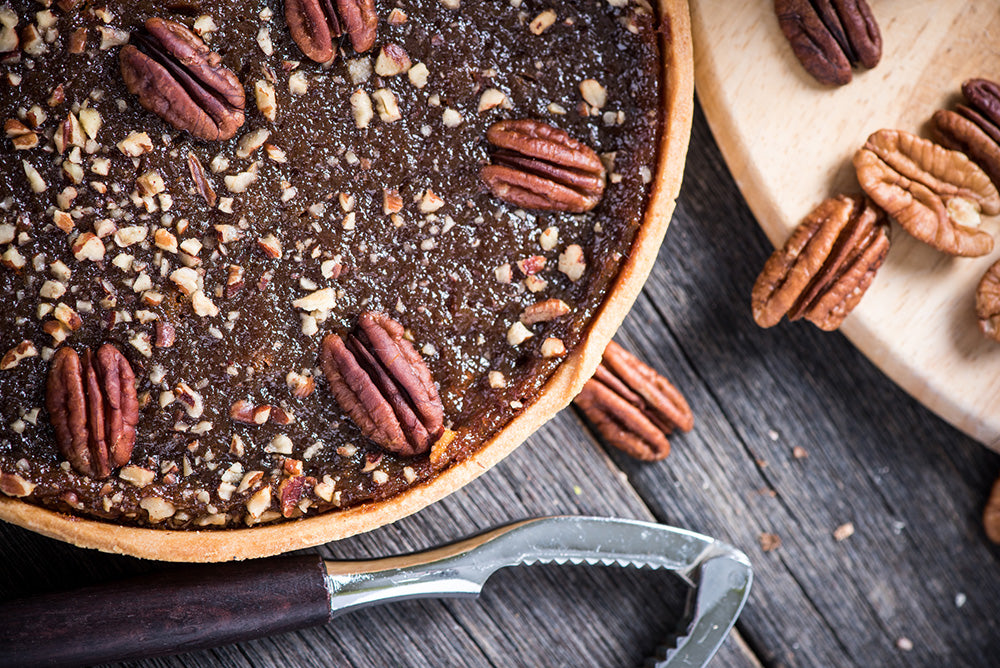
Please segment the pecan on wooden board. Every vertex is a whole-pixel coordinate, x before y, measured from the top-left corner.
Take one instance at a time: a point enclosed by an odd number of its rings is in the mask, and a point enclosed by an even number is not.
[[[954,111],[941,110],[935,113],[932,122],[938,141],[948,148],[964,152],[989,175],[995,186],[1000,187],[1000,85],[992,81],[978,78],[965,81],[962,86],[962,91],[970,105],[957,104]]]
[[[205,140],[224,140],[232,138],[244,122],[245,92],[237,76],[223,65],[219,54],[211,50],[197,35],[181,24],[154,16],[145,22],[145,29],[132,34],[131,43],[123,47],[119,55],[121,73],[127,89],[136,96],[143,107],[155,113],[172,126]]]
[[[1000,212],[1000,195],[987,174],[965,155],[903,131],[883,129],[873,133],[855,155],[853,160],[859,182],[870,198],[917,239],[945,253],[962,256],[980,256],[991,252],[994,244],[992,236],[980,228],[981,214],[994,215]]]
[[[693,414],[683,395],[665,378],[612,341],[608,345],[594,377],[589,380],[574,401],[604,440],[613,446],[640,460],[653,461],[665,458],[671,450],[667,437],[675,428],[687,433],[693,426]]]
[[[980,329],[984,336],[995,340],[1000,341],[1000,261],[997,261],[985,272],[978,285],[976,295],[976,315],[979,323]]]
[[[785,315],[792,321],[804,317],[821,329],[830,331],[838,328],[864,295],[885,258],[889,247],[889,228],[882,211],[863,198],[843,195],[828,199],[812,210],[794,231],[781,249],[777,249],[767,261],[753,288],[751,302],[754,320],[761,327],[774,327]]]
[[[992,129],[987,130],[996,141],[1000,142],[1000,84],[993,81],[981,78],[974,78],[964,82],[962,86],[962,92],[972,107]]]
[[[803,67],[819,82],[828,85],[845,85],[852,80],[852,67],[861,66],[870,69],[876,66],[881,58],[882,40],[879,28],[866,0],[775,0],[775,11],[782,31]]]
[[[95,354],[85,349],[82,359],[71,347],[62,347],[54,354],[48,378],[46,404],[59,450],[76,471],[96,479],[106,478],[115,469],[129,462],[135,441],[139,410],[133,370],[125,357],[112,344],[104,344]]]
[[[322,341],[319,361],[332,393],[341,409],[352,419],[366,437],[385,449],[403,456],[412,456],[426,452],[444,432],[442,403],[430,372],[419,353],[404,336],[404,327],[383,313],[369,312],[362,315],[353,331],[343,337],[330,333]]]
[[[937,110],[932,117],[932,122],[935,138],[944,147],[964,153],[983,169],[995,185],[1000,182],[1000,146],[974,119],[976,114],[971,110],[964,114],[961,105],[958,111]]]
[[[487,140],[496,148],[491,157],[492,163],[481,170],[480,177],[496,198],[527,209],[582,213],[597,207],[605,188],[605,167],[594,150],[571,137],[562,130],[535,120],[507,120],[493,124],[487,131]]]
[[[292,38],[306,56],[315,62],[324,63],[331,61],[336,57],[336,46],[333,40],[346,33],[350,37],[354,50],[360,54],[372,48],[376,39],[378,19],[373,0],[285,0],[285,18]]]

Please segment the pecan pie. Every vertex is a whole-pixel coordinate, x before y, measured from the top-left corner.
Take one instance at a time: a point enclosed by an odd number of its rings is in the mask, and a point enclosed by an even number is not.
[[[0,517],[77,544],[162,559],[211,560],[259,556],[331,540],[399,518],[454,490],[499,460],[571,398],[589,376],[649,271],[678,190],[692,108],[687,8],[675,0],[509,0],[269,0],[257,3],[0,0],[0,291],[7,296],[0,328]]]

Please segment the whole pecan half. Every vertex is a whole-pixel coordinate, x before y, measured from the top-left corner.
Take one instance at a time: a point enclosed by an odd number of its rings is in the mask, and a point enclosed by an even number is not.
[[[285,16],[292,38],[306,56],[316,62],[325,63],[336,57],[333,39],[347,33],[356,52],[363,53],[372,48],[376,39],[378,19],[373,0],[285,0]]]
[[[982,333],[987,337],[1000,341],[1000,260],[989,267],[978,284],[976,295],[976,313]]]
[[[220,55],[212,50],[194,33],[179,23],[155,17],[145,21],[145,29],[132,34],[131,43],[123,47],[119,55],[120,68],[127,90],[139,98],[140,104],[179,130],[184,130],[199,138],[209,140],[225,140],[233,137],[244,122],[245,92],[237,76],[222,64]]]
[[[963,256],[979,256],[989,253],[993,247],[993,239],[990,234],[977,228],[981,221],[981,214],[994,215],[1000,212],[1000,196],[987,175],[963,153],[947,149],[935,143],[898,130],[880,130],[870,136],[853,160],[859,182],[869,197],[914,237],[945,253]]]
[[[974,119],[978,114],[971,110],[959,107],[959,112],[947,110],[939,110],[934,113],[932,120],[936,139],[947,148],[964,153],[981,167],[995,184],[1000,183],[1000,146]]]
[[[487,140],[498,149],[492,153],[492,163],[481,170],[480,176],[495,196],[514,205],[530,209],[580,213],[592,210],[599,202],[605,189],[605,169],[600,159],[592,149],[572,138],[564,131],[541,122],[532,120],[506,120],[493,124],[487,131]]]
[[[574,402],[608,443],[632,456],[645,461],[653,461],[665,458],[669,454],[670,446],[667,436],[676,429],[686,432],[693,428],[693,415],[683,395],[665,378],[612,341],[605,349],[602,360],[593,378],[588,381]]]
[[[932,120],[938,140],[946,147],[964,152],[990,176],[995,186],[1000,187],[1000,84],[984,79],[970,79],[963,83],[962,89],[971,106],[957,104],[955,112],[943,110],[936,112]]]
[[[888,225],[883,213],[864,198],[840,195],[828,199],[812,210],[793,232],[782,248],[775,251],[766,263],[753,288],[751,302],[754,320],[761,328],[776,325],[786,314],[791,321],[804,317],[821,329],[830,331],[838,328],[864,295],[885,258],[889,247]]]
[[[337,403],[361,430],[364,435],[385,449],[403,456],[410,456],[426,452],[437,438],[444,432],[442,403],[430,372],[420,355],[404,336],[404,327],[383,313],[369,312],[362,315],[353,331],[344,337],[329,334],[322,341],[319,362]]]
[[[76,471],[96,479],[106,478],[112,471],[128,462],[135,442],[139,410],[133,370],[125,357],[112,344],[105,344],[94,353],[85,349],[82,359],[71,347],[62,347],[54,355],[48,377],[46,404],[59,449]]]
[[[992,81],[980,78],[976,78],[965,81],[962,86],[963,93],[977,113],[993,128],[991,135],[996,141],[1000,141],[1000,117],[1000,84]]]
[[[860,65],[870,69],[877,65],[881,57],[882,43],[880,31],[866,0],[775,0],[775,11],[782,31],[802,65],[819,82],[829,85],[844,85],[852,80],[852,66]]]

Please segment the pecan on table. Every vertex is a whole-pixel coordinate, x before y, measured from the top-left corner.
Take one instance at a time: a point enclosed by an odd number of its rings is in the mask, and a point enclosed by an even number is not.
[[[605,441],[632,456],[645,461],[655,461],[667,457],[671,448],[667,436],[676,429],[686,432],[693,428],[693,415],[683,395],[665,378],[612,341],[608,345],[595,375],[589,380],[574,401]]]
[[[492,163],[481,170],[480,177],[495,196],[511,204],[528,209],[581,213],[591,210],[599,203],[605,189],[605,168],[597,154],[589,147],[572,138],[562,130],[535,120],[506,120],[493,124],[487,131],[487,140],[498,149],[492,153]]]
[[[373,0],[285,0],[285,16],[292,38],[306,56],[316,62],[325,63],[334,59],[336,55],[333,39],[346,34],[350,37],[354,50],[360,54],[372,48],[376,39],[378,19]]]
[[[133,370],[125,357],[112,344],[105,344],[94,353],[85,349],[82,359],[71,347],[62,347],[54,355],[48,377],[46,404],[59,450],[76,471],[96,479],[106,478],[111,472],[129,461],[135,441],[139,411]]]
[[[882,42],[880,31],[866,0],[775,0],[775,11],[782,31],[802,65],[818,82],[829,85],[844,85],[852,80],[852,67],[860,65],[869,69],[875,67],[881,58]]]
[[[362,315],[353,331],[343,337],[332,334],[326,336],[321,343],[320,365],[339,406],[355,423],[366,437],[385,449],[403,456],[425,453],[444,432],[442,403],[430,372],[419,353],[404,336],[404,327],[383,313],[369,312]]]
[[[984,336],[1000,341],[1000,260],[989,267],[978,284],[976,295],[976,314],[980,328]]]
[[[955,111],[940,110],[934,114],[932,121],[938,141],[948,148],[961,151],[970,157],[989,175],[995,186],[1000,187],[1000,85],[984,79],[971,79],[963,83],[962,90],[971,106],[958,104]]]
[[[245,92],[237,76],[222,64],[220,55],[209,48],[196,34],[177,22],[154,17],[145,21],[145,29],[133,33],[130,44],[123,47],[119,55],[120,68],[127,90],[137,96],[142,107],[155,113],[172,126],[205,140],[224,140],[232,138],[244,122]]]
[[[979,228],[982,214],[994,215],[1000,212],[1000,195],[986,174],[963,153],[947,149],[935,143],[898,130],[880,130],[870,136],[853,160],[859,182],[869,197],[917,239],[945,253],[963,256],[981,256],[993,250],[993,237]]]
[[[992,542],[1000,544],[1000,478],[994,483],[983,513],[983,522],[984,530],[987,536]]]
[[[767,261],[753,288],[751,303],[754,320],[761,327],[774,327],[786,314],[791,321],[804,317],[825,331],[836,330],[864,295],[885,258],[889,247],[889,227],[882,211],[863,198],[840,195],[823,202],[810,212],[794,231],[782,248],[775,251]]]

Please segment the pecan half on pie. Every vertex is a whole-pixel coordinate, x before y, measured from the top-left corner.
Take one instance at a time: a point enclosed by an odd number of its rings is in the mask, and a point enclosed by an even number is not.
[[[115,524],[180,530],[235,528],[290,520],[387,500],[427,482],[469,457],[543,396],[544,385],[577,352],[629,257],[650,201],[661,143],[664,35],[669,25],[646,0],[506,3],[489,0],[283,0],[249,4],[0,0],[0,114],[5,130],[0,158],[0,339],[0,467],[6,494],[29,504]]]

